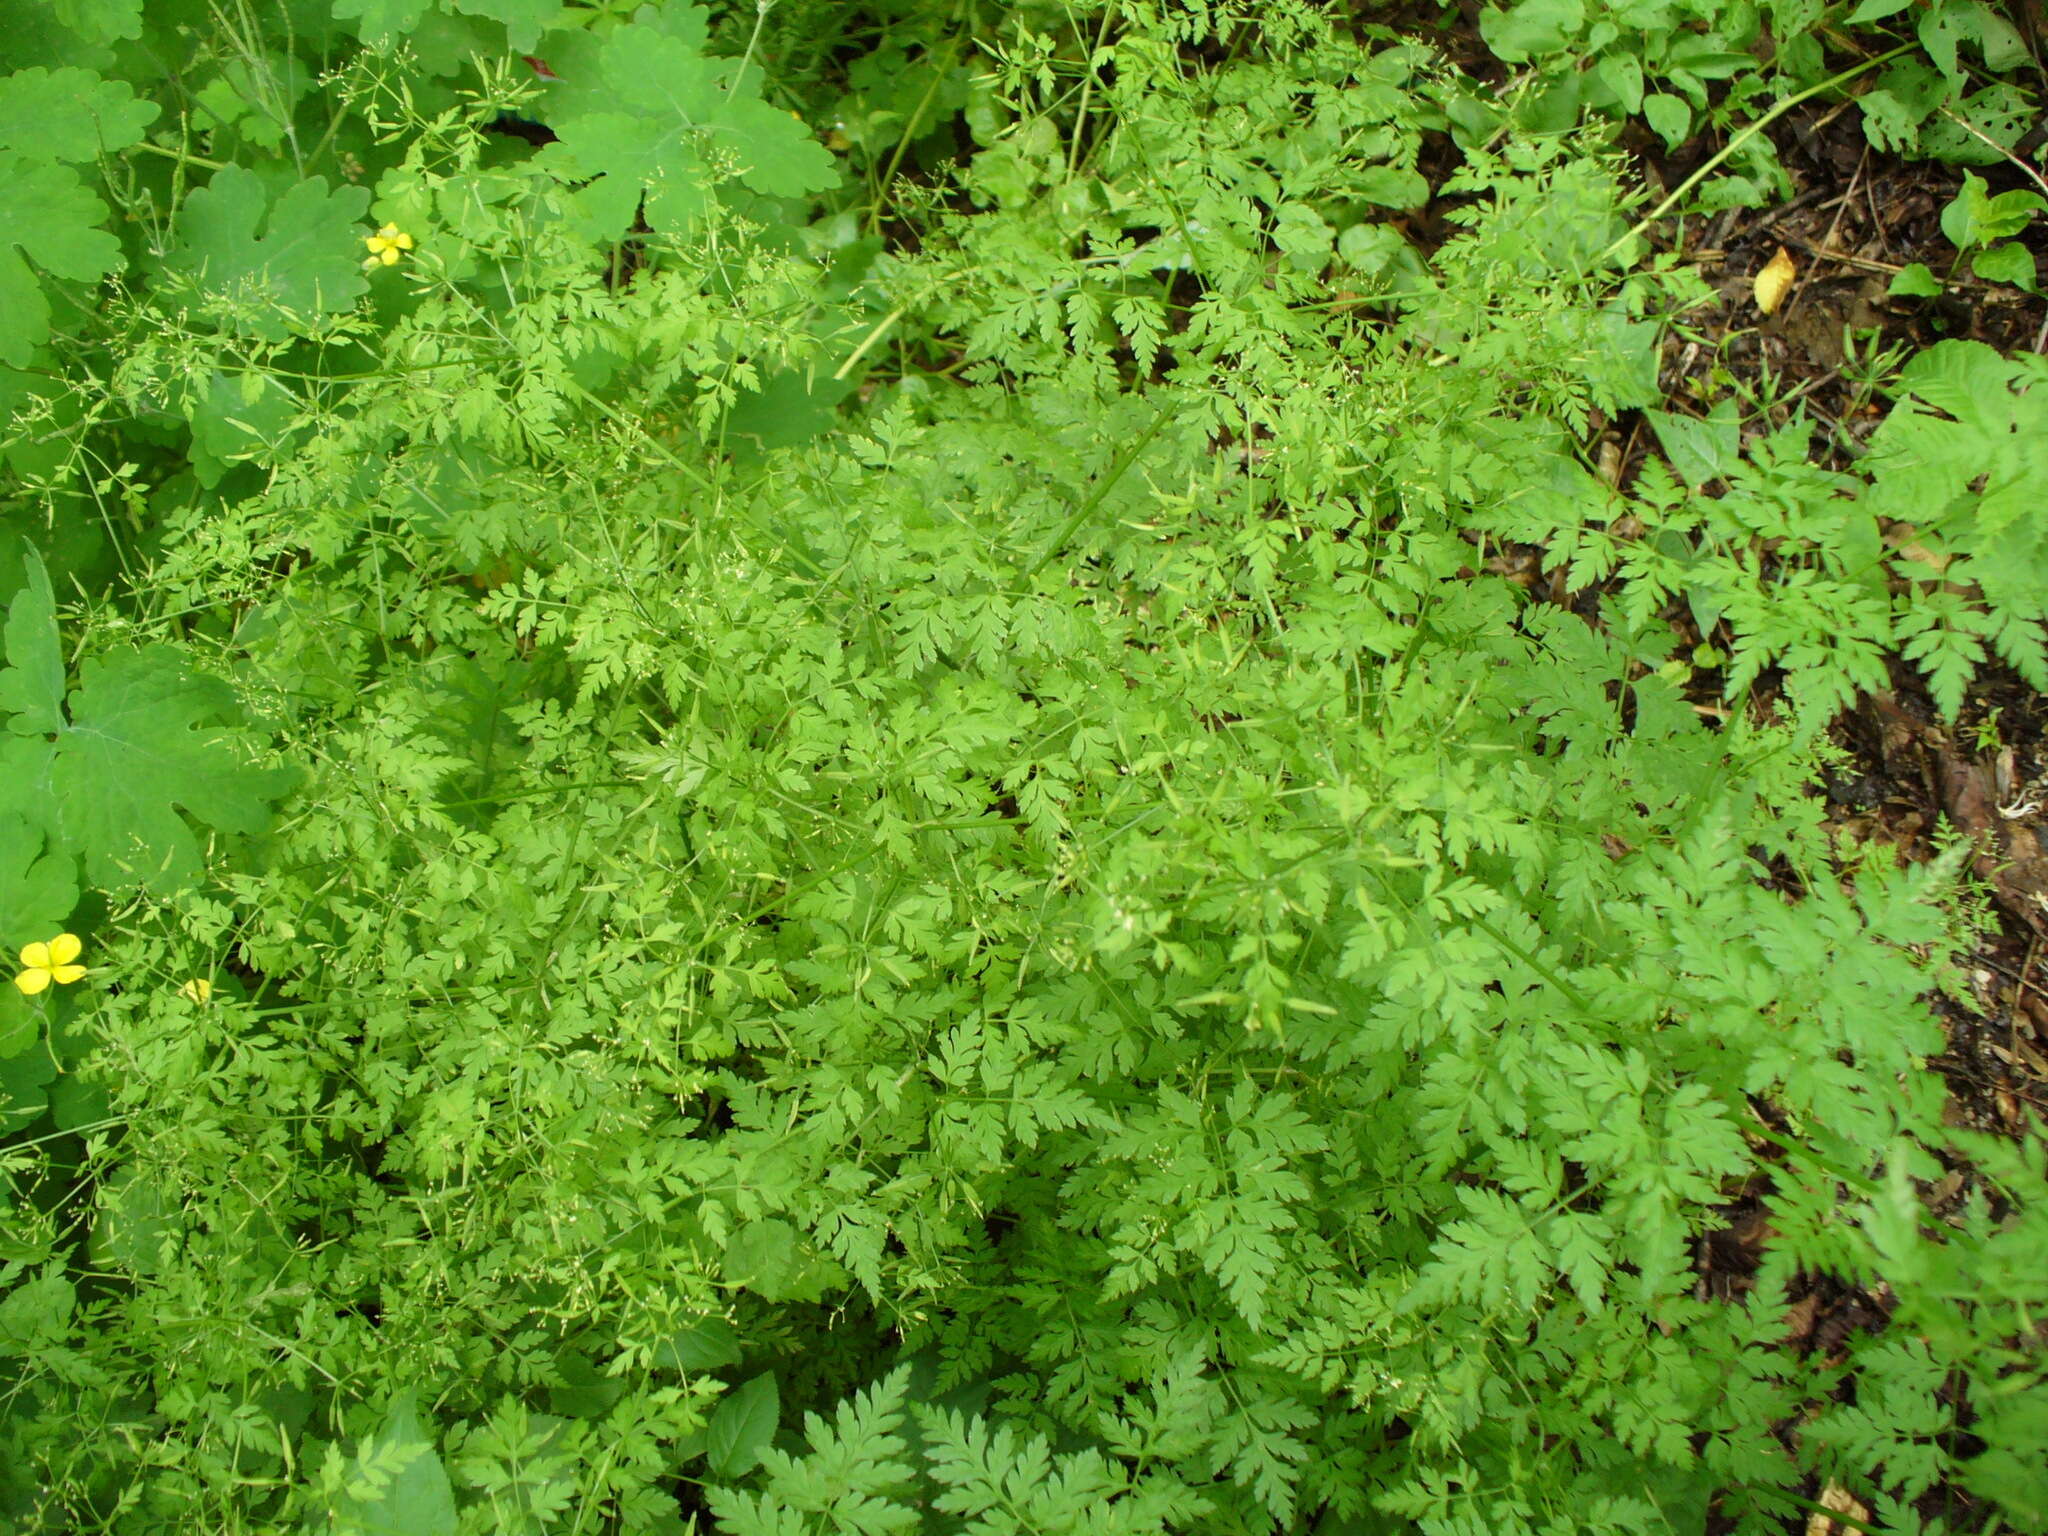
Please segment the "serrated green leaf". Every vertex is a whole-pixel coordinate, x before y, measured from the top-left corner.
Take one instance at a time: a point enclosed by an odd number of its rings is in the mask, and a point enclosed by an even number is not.
[[[75,907],[79,896],[75,861],[61,849],[47,847],[44,833],[17,815],[0,816],[0,947],[10,954],[29,942],[47,939],[58,932]]]
[[[766,1371],[729,1392],[709,1420],[706,1430],[707,1463],[713,1475],[723,1478],[742,1476],[759,1462],[761,1453],[773,1440],[779,1417],[779,1395],[774,1374]]]
[[[1342,260],[1364,275],[1376,275],[1388,266],[1406,247],[1406,243],[1398,231],[1385,224],[1367,223],[1354,225],[1344,230],[1337,240],[1337,253]]]
[[[566,1348],[557,1354],[554,1363],[556,1381],[550,1388],[550,1404],[556,1412],[574,1418],[601,1418],[625,1393],[625,1384],[619,1378],[607,1375],[580,1349]]]
[[[1979,251],[1973,256],[1971,265],[1974,275],[1987,282],[2009,283],[2031,293],[2037,287],[2037,269],[2035,257],[2029,249],[2017,242],[2009,242]]]
[[[524,51],[536,46],[542,32],[562,15],[563,7],[559,0],[456,0],[456,9],[464,13],[498,21],[505,26],[508,39],[514,49]]]
[[[1944,285],[1924,263],[1911,263],[1900,270],[1892,279],[1887,289],[1888,296],[1911,297],[1932,297],[1940,294]]]
[[[414,1394],[408,1390],[394,1400],[379,1431],[358,1451],[358,1472],[369,1472],[377,1490],[367,1498],[344,1494],[333,1514],[331,1536],[453,1536],[459,1525],[452,1485],[435,1446],[419,1421]]]
[[[196,877],[204,864],[199,842],[179,811],[218,831],[253,835],[267,824],[270,805],[286,791],[293,776],[286,770],[251,767],[218,728],[237,714],[233,693],[223,682],[190,673],[177,650],[157,648],[86,659],[68,707],[69,720],[50,738],[16,735],[0,746],[0,813],[20,816],[78,855],[89,880],[105,889],[137,884],[159,893],[177,889]]]
[[[1653,426],[1663,450],[1686,483],[1696,489],[1710,481],[1728,478],[1741,461],[1739,412],[1731,399],[1718,403],[1704,420],[1648,408],[1643,413]]]
[[[1930,628],[1908,639],[1903,647],[1904,654],[1919,666],[1942,718],[1952,722],[1960,711],[1967,685],[1984,658],[1985,648],[1978,636],[1961,630],[1945,628]]]
[[[644,193],[646,222],[656,230],[683,234],[697,222],[710,187],[732,175],[753,191],[772,196],[800,196],[831,185],[834,160],[797,119],[760,101],[755,76],[740,77],[736,61],[708,59],[686,39],[638,23],[615,30],[595,53],[578,61],[604,83],[601,111],[587,81],[576,81],[565,99],[579,104],[555,127],[560,138],[543,153],[576,176],[600,178],[576,194],[589,233],[602,240],[623,236]]]
[[[143,12],[143,0],[54,0],[53,8],[59,20],[68,28],[90,43],[103,44],[140,37]]]
[[[3,632],[5,666],[0,668],[0,713],[9,714],[8,728],[18,735],[43,736],[63,729],[64,670],[53,588],[39,552],[31,545],[23,544],[24,585],[10,605]]]
[[[94,283],[122,266],[119,242],[100,226],[108,216],[106,206],[69,167],[0,150],[0,203],[7,211],[6,229],[0,233],[0,361],[14,367],[27,367],[34,348],[50,336],[50,308],[36,269],[54,278]]]
[[[99,1212],[90,1241],[90,1250],[95,1262],[117,1264],[131,1272],[146,1274],[155,1268],[161,1240],[183,1228],[182,1210],[160,1184],[131,1163],[115,1172],[101,1189]]]
[[[648,227],[677,234],[691,230],[708,205],[714,174],[698,153],[699,135],[690,129],[664,133],[653,130],[645,118],[621,112],[603,112],[576,118],[563,126],[559,141],[543,150],[543,161],[567,161],[577,178],[595,177],[573,194],[586,233],[596,240],[617,239],[631,226],[644,198]]]
[[[200,486],[215,487],[233,464],[244,461],[276,463],[299,404],[279,379],[269,373],[251,372],[236,378],[214,373],[203,393],[197,393],[185,404],[185,413],[193,428],[192,451],[193,474]],[[246,398],[249,385],[255,388],[255,399]]]
[[[726,1248],[724,1267],[728,1280],[746,1286],[774,1300],[798,1267],[799,1259],[795,1230],[786,1222],[776,1217],[749,1222],[735,1233]]]
[[[104,80],[89,70],[73,67],[48,70],[37,67],[0,78],[0,149],[16,149],[38,158],[85,163],[138,142],[160,110],[156,103],[137,99],[126,82]]]
[[[413,30],[433,7],[433,0],[332,0],[332,13],[337,20],[354,23],[355,34],[366,42],[376,43],[405,36]]]
[[[721,1317],[704,1317],[682,1327],[655,1350],[654,1365],[671,1369],[689,1371],[710,1371],[738,1363],[743,1356],[737,1334],[732,1325]]]
[[[51,1266],[38,1276],[17,1286],[0,1301],[0,1358],[15,1358],[59,1342],[67,1331],[76,1302],[76,1288],[57,1266]]]
[[[272,204],[260,178],[239,166],[229,166],[189,197],[177,220],[175,243],[161,265],[165,272],[183,277],[202,292],[228,299],[236,306],[231,322],[237,330],[279,342],[291,334],[291,323],[348,308],[366,291],[362,219],[371,195],[366,187],[341,187],[330,193],[322,177],[296,183]]]
[[[1357,196],[1369,203],[1397,209],[1414,209],[1429,201],[1430,189],[1426,180],[1416,171],[1388,166],[1371,166],[1359,172]]]

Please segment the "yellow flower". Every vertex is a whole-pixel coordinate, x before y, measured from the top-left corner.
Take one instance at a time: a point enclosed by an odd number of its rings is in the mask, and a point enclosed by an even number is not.
[[[183,984],[179,989],[179,994],[194,1003],[203,1004],[209,1001],[213,993],[213,986],[210,980],[203,978],[194,978]]]
[[[13,981],[23,995],[33,996],[42,992],[54,982],[62,984],[74,983],[86,975],[86,968],[74,963],[82,950],[82,942],[75,935],[63,933],[46,942],[31,942],[20,951],[20,961],[24,969]]]
[[[364,262],[365,268],[373,268],[378,265],[389,266],[398,263],[401,252],[413,250],[414,242],[412,235],[400,231],[395,224],[387,223],[374,235],[365,238],[365,243],[371,254]]]

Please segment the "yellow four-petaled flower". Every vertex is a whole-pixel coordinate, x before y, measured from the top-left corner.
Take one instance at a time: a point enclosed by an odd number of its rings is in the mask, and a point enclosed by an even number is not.
[[[374,235],[365,238],[365,243],[371,254],[364,263],[365,267],[396,265],[402,252],[413,250],[414,242],[412,235],[400,231],[394,223],[387,223]]]
[[[23,995],[34,996],[46,990],[52,983],[67,984],[76,982],[86,974],[86,968],[74,963],[82,950],[82,943],[76,935],[63,933],[46,942],[31,942],[20,951],[21,973],[14,978],[14,984]]]

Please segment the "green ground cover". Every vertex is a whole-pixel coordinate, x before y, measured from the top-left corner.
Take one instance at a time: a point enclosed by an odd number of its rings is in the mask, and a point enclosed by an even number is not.
[[[1898,274],[1905,298],[2036,283],[2039,36],[1982,0],[1535,0],[1459,13],[1143,0],[563,4],[546,0],[0,0],[0,643],[0,943],[21,962],[0,1000],[0,1530],[28,1533],[1353,1533],[1782,1532],[1845,1489],[1848,1529],[2048,1531],[2048,1173],[2041,1144],[1950,1125],[1932,1058],[1980,910],[1961,841],[1923,864],[1840,834],[1817,792],[1838,710],[1903,676],[1952,716],[1989,671],[2048,688],[2048,360],[1966,339],[1856,357],[1883,422],[1851,460],[1802,417],[1768,425],[1736,395],[1697,415],[1660,388],[1659,351],[1710,295],[1668,236],[1676,222],[1789,194],[1767,126],[1802,102],[1841,104],[1878,155],[1969,169],[1942,222],[1954,259]],[[1885,1294],[1890,1320],[1825,1351],[1782,1344],[1812,1277]],[[1698,1253],[1738,1197],[1763,1201],[1771,1235],[1741,1297],[1704,1285]],[[1594,436],[1633,412],[1656,452],[1624,479],[1601,471]],[[1654,194],[1636,171],[1646,144],[1690,159]],[[1532,549],[1574,602],[1512,579]],[[1955,1169],[1965,1194],[1936,1221],[1922,1193]]]

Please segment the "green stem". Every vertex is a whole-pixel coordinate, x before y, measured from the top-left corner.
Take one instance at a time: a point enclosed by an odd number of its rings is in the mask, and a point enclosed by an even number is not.
[[[906,312],[906,306],[898,306],[880,320],[834,372],[831,378],[835,381],[843,380],[886,333]]]
[[[1833,89],[1875,67],[1912,50],[1917,44],[1906,44],[1871,58],[1782,100],[1730,140],[1723,148],[1704,163],[1636,224],[1599,254],[1594,264],[1603,263],[1668,213],[1701,182],[1773,122],[1795,106]]]
[[[1041,555],[1023,574],[1028,582],[1059,552],[1067,539],[1094,511],[1110,490],[1164,426],[1172,412],[1171,407],[1162,407],[1144,433],[1124,450],[1082,505],[1059,530]]]
[[[169,149],[143,139],[126,148],[154,153],[180,162],[187,165],[192,165],[211,170],[220,170],[226,168],[227,163],[192,154],[182,149]]]

